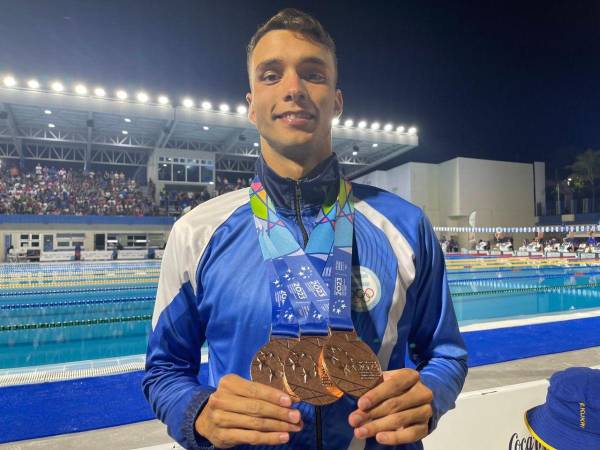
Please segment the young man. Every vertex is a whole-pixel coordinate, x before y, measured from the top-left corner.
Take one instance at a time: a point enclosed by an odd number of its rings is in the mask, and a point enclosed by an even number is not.
[[[420,440],[433,430],[440,416],[453,406],[467,373],[466,354],[449,294],[443,256],[433,230],[421,210],[391,194],[368,186],[353,185],[354,199],[352,310],[351,324],[363,341],[375,352],[383,371],[383,381],[356,400],[346,394],[326,407],[294,402],[288,392],[249,380],[254,354],[269,340],[274,327],[269,272],[261,251],[248,188],[232,192],[199,205],[174,225],[165,250],[148,347],[144,392],[160,420],[167,424],[170,435],[186,448],[245,448],[250,445],[266,448],[317,449],[378,448],[422,449]],[[261,157],[257,164],[257,178],[263,185],[279,218],[301,248],[306,250],[323,204],[341,195],[339,167],[331,146],[331,120],[342,113],[342,92],[336,88],[337,70],[334,42],[313,17],[289,8],[278,13],[256,32],[248,48],[248,66],[251,92],[247,94],[249,117],[261,133]],[[200,348],[205,342],[209,343],[208,384],[199,383]],[[417,370],[405,368],[406,355],[414,362]]]

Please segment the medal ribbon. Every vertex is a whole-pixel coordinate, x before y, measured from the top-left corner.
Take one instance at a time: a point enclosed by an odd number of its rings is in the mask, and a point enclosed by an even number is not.
[[[350,183],[340,178],[339,194],[334,204],[322,206],[305,251],[300,246],[279,216],[260,179],[256,177],[250,186],[250,200],[262,254],[268,269],[272,304],[272,325],[271,334],[275,336],[298,337],[298,330],[305,335],[327,335],[329,320],[333,329],[353,330],[350,309],[352,248],[354,213]],[[322,276],[316,269],[308,256],[326,261]]]

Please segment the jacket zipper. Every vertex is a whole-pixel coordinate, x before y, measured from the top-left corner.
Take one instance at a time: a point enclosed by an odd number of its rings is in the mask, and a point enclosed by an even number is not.
[[[308,234],[306,230],[302,221],[301,212],[301,191],[300,186],[298,180],[295,183],[295,204],[296,220],[302,234],[304,244],[304,248],[306,248],[308,241]],[[322,429],[321,406],[315,406],[315,418],[316,440],[316,450],[323,450],[322,433]]]
[[[305,249],[308,242],[308,234],[303,224],[301,216],[301,191],[300,186],[298,180],[295,183],[295,206],[296,220],[299,227],[301,231]]]

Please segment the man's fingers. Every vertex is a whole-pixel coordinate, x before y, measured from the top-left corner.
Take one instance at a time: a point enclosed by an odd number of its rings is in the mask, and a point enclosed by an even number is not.
[[[278,420],[259,417],[253,417],[242,414],[218,410],[214,412],[213,416],[215,423],[218,423],[220,428],[232,428],[252,430],[264,432],[297,432],[301,430],[303,426],[302,422],[295,424]]]
[[[393,372],[391,376],[388,374],[384,374],[384,381],[380,384],[363,395],[358,402],[358,406],[362,411],[367,411],[378,405],[389,398],[399,395],[408,390],[419,381],[419,373],[411,369],[400,369]]]
[[[263,432],[251,430],[237,429],[219,429],[215,434],[212,442],[216,447],[223,448],[227,448],[242,444],[259,445],[278,445],[287,443],[290,438],[289,433],[285,432]]]
[[[356,418],[360,417],[363,420],[354,420],[355,423],[363,422],[369,419],[373,420],[387,415],[393,413],[417,407],[426,404],[431,404],[433,397],[431,390],[421,383],[418,383],[410,389],[402,394],[389,398],[373,408],[366,412],[359,410],[351,415]]]
[[[394,413],[367,423],[355,429],[355,437],[363,439],[375,436],[383,432],[393,432],[399,429],[409,428],[415,425],[423,424],[427,425],[432,413],[431,405],[427,404],[422,406],[404,411]]]
[[[386,445],[396,445],[412,443],[416,442],[424,438],[428,435],[428,424],[418,424],[390,432],[382,432],[377,434],[376,437],[377,442]]]
[[[248,380],[234,374],[223,376],[218,387],[236,395],[253,399],[260,399],[275,404],[287,407],[291,406],[292,400],[288,394],[272,387]]]
[[[263,400],[240,397],[235,395],[214,393],[208,399],[213,410],[219,410],[242,414],[254,417],[269,418],[278,420],[294,424],[297,424],[302,418],[299,410],[278,406]]]

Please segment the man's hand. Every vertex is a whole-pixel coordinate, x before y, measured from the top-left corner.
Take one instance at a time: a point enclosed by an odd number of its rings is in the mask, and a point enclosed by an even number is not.
[[[383,382],[362,396],[358,402],[358,409],[351,413],[349,417],[349,424],[355,428],[354,433],[357,438],[364,439],[375,436],[378,444],[395,445],[413,443],[427,436],[429,419],[432,415],[433,392],[420,382],[419,373],[409,368],[383,372]]]
[[[242,444],[261,445],[278,445],[288,442],[290,438],[289,432],[296,432],[301,430],[303,426],[301,419],[300,411],[291,408],[292,400],[289,395],[274,388],[258,383],[246,380],[236,375],[231,374],[222,377],[217,389],[209,398],[205,406],[195,422],[195,428],[198,433],[207,439],[215,446],[221,448],[227,448]]]

